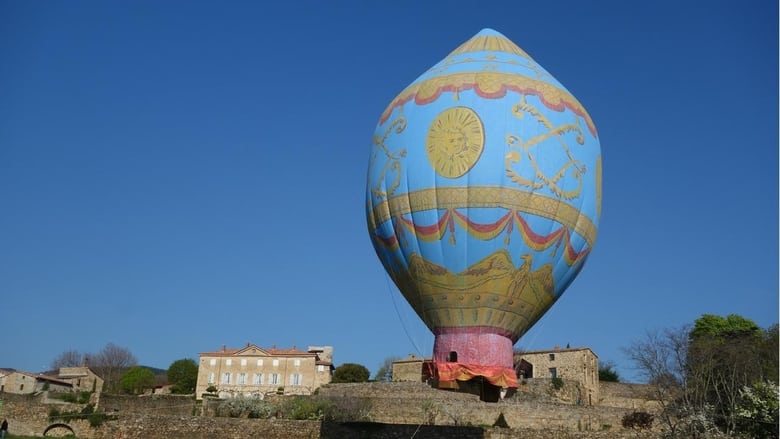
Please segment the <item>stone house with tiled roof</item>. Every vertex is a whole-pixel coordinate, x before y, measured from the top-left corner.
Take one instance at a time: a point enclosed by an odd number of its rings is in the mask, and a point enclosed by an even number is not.
[[[84,391],[101,393],[104,382],[105,381],[87,366],[80,366],[78,367],[60,367],[57,378],[71,383],[74,391]]]
[[[273,393],[304,395],[312,394],[317,388],[331,381],[333,369],[332,358],[332,347],[311,347],[306,351],[297,350],[294,345],[291,349],[264,348],[248,343],[245,347],[238,349],[229,349],[223,346],[221,350],[199,353],[198,375],[196,387],[196,398],[201,400],[208,387],[216,387],[219,397],[258,396]]]
[[[73,390],[72,384],[67,381],[43,374],[26,372],[13,369],[0,369],[0,393],[4,392],[18,394],[30,394],[47,390],[63,392],[68,392]]]
[[[528,351],[516,353],[514,359],[519,378],[523,379],[536,378],[558,378],[578,382],[581,388],[582,394],[577,398],[577,402],[584,405],[594,405],[599,403],[598,357],[590,348],[581,347],[579,348],[556,348],[552,350]]]

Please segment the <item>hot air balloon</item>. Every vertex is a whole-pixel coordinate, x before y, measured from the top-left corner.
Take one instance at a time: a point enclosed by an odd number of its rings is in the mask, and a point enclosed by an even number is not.
[[[499,32],[486,28],[461,45],[400,92],[381,113],[372,141],[367,177],[366,208],[368,231],[378,258],[406,300],[434,334],[433,361],[440,386],[478,378],[498,388],[518,387],[513,365],[513,347],[520,337],[542,317],[574,279],[594,246],[601,206],[601,150],[595,125],[583,105],[529,55]]]

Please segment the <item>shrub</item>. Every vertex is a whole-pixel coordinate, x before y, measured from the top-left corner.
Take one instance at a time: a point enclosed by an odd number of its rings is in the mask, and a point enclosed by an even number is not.
[[[563,388],[564,384],[563,378],[555,377],[551,379],[551,384],[554,388],[555,390],[559,390]]]
[[[324,420],[340,422],[362,422],[370,420],[371,402],[369,398],[351,397],[343,397],[339,398],[333,398],[323,399],[327,404]]]
[[[101,426],[106,420],[110,419],[109,416],[104,413],[95,412],[88,415],[87,418],[91,427],[96,428]]]
[[[89,402],[90,398],[92,392],[83,391],[81,392],[53,393],[49,394],[49,397],[59,399],[65,402],[81,404],[85,404]]]
[[[635,430],[648,430],[652,428],[653,421],[655,416],[646,412],[638,411],[634,411],[623,416],[622,421],[622,426],[625,428],[629,428]]]
[[[60,419],[61,413],[56,407],[51,407],[49,410],[48,417],[49,422],[53,422]]]
[[[441,410],[441,408],[438,404],[431,400],[425,400],[422,404],[422,408],[425,418],[425,422],[429,425],[435,425],[436,418]]]
[[[232,417],[237,418],[245,416],[249,418],[270,418],[275,411],[274,405],[260,398],[254,398],[236,397],[223,402],[216,408],[217,416],[226,417]]]
[[[286,418],[297,420],[323,420],[328,411],[329,413],[332,403],[322,399],[298,396],[289,400],[282,408],[283,413]]]

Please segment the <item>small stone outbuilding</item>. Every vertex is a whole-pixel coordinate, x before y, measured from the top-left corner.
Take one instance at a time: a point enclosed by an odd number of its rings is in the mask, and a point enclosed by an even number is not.
[[[64,381],[71,383],[74,391],[83,391],[101,393],[105,381],[87,366],[80,366],[78,367],[60,367],[57,378]]]
[[[406,358],[394,361],[392,364],[392,381],[397,382],[424,382],[428,377],[425,370],[425,364],[432,362],[431,358],[426,358],[417,356],[414,354],[410,354]]]
[[[543,378],[551,379],[558,378],[578,382],[582,387],[583,391],[579,403],[586,405],[598,405],[599,396],[598,357],[590,348],[582,347],[580,348],[556,348],[552,350],[532,351],[523,352],[515,354],[514,363],[520,379]]]

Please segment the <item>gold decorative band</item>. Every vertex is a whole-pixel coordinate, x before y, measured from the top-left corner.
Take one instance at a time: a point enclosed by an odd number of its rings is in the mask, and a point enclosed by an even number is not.
[[[584,118],[592,134],[597,137],[596,128],[590,116],[580,102],[567,91],[547,82],[514,73],[510,73],[490,71],[479,71],[475,72],[464,72],[435,76],[422,81],[411,84],[396,97],[388,106],[380,117],[380,123],[384,123],[395,108],[413,100],[419,105],[424,105],[436,101],[441,94],[446,91],[455,93],[456,99],[459,93],[466,90],[473,90],[483,98],[494,99],[503,97],[509,89],[523,95],[529,94],[538,96],[545,106],[556,111],[563,111],[567,108]]]
[[[374,206],[368,217],[370,229],[375,230],[378,225],[390,220],[393,215],[397,216],[422,211],[436,209],[481,208],[503,208],[531,214],[557,221],[583,237],[591,248],[594,244],[597,231],[594,222],[572,206],[558,199],[543,195],[504,187],[488,187],[447,187],[431,188],[398,195],[385,200]]]

